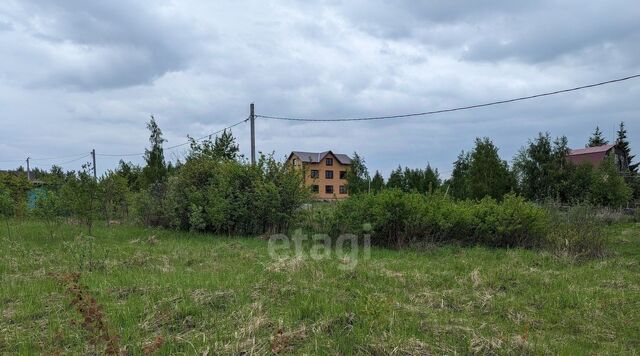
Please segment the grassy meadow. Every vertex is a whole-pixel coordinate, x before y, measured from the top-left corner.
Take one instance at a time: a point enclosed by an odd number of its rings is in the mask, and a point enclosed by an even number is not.
[[[248,354],[292,353],[299,354],[399,354],[486,353],[635,354],[640,346],[640,224],[617,224],[606,228],[611,241],[605,258],[577,262],[545,251],[450,246],[400,251],[372,248],[370,260],[359,259],[355,269],[345,271],[343,258],[319,260],[293,258],[276,261],[269,257],[266,241],[257,238],[216,236],[128,226],[96,227],[93,238],[81,237],[81,228],[64,224],[51,238],[44,223],[29,221],[11,221],[11,237],[1,225],[0,234],[0,353],[53,354],[102,353],[112,348],[125,353]]]

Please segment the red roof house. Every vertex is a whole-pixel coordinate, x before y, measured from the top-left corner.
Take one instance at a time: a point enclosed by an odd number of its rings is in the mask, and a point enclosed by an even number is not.
[[[578,149],[573,149],[569,151],[567,158],[570,162],[576,165],[587,163],[591,164],[598,167],[600,164],[608,155],[613,154],[615,155],[614,161],[620,170],[623,170],[623,166],[625,161],[623,158],[623,152],[615,145],[601,145],[603,146],[589,147]]]

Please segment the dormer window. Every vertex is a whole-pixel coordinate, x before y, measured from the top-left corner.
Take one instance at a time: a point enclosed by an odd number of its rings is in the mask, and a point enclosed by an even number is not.
[[[333,164],[333,158],[326,158],[325,161],[325,165],[328,166],[332,166]]]

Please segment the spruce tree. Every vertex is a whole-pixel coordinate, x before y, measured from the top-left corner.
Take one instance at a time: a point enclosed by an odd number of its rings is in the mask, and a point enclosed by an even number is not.
[[[442,182],[440,178],[438,170],[431,167],[428,163],[424,173],[424,179],[427,190],[425,191],[430,193],[434,191],[439,188]]]
[[[375,193],[379,193],[383,189],[385,184],[384,179],[380,173],[377,169],[371,181],[371,192]]]
[[[604,138],[603,134],[599,128],[598,125],[590,138],[589,139],[587,147],[595,147],[604,145],[608,144],[608,141]]]
[[[394,188],[398,189],[405,190],[405,181],[404,174],[400,165],[398,168],[392,171],[388,180],[387,179],[386,187],[389,188]]]
[[[639,163],[632,164],[632,162],[635,155],[632,155],[631,152],[629,142],[627,138],[627,132],[625,127],[624,122],[621,122],[617,134],[616,145],[621,149],[623,153],[623,157],[625,161],[625,165],[631,173],[636,174]]]
[[[230,130],[228,131],[225,129],[220,137],[216,137],[213,147],[213,152],[215,156],[220,158],[224,160],[234,160],[237,158],[239,147],[236,143],[235,139]]]

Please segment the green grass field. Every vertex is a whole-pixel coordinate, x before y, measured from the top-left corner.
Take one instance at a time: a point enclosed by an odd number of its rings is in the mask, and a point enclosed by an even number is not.
[[[588,353],[635,354],[640,346],[640,225],[616,225],[606,229],[612,238],[607,258],[577,263],[540,251],[448,246],[422,251],[397,251],[373,248],[370,260],[359,260],[355,270],[342,270],[343,260],[336,258],[326,260],[294,259],[275,261],[268,256],[267,242],[256,238],[232,238],[132,227],[98,227],[92,243],[76,239],[79,228],[65,226],[51,239],[43,224],[13,221],[11,238],[1,229],[0,276],[0,353],[69,353],[94,352],[91,329],[82,325],[81,317],[61,276],[80,271],[80,282],[102,310],[105,330],[117,338],[118,347],[136,355],[144,352],[202,354],[268,354],[274,352],[318,354],[535,353],[583,354]],[[105,346],[99,343],[98,354]]]

